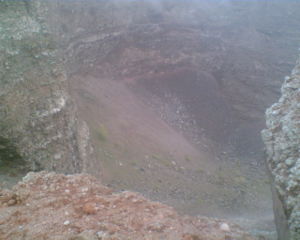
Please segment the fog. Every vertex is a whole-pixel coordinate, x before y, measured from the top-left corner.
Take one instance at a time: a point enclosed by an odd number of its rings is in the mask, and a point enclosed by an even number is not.
[[[84,3],[77,1],[50,3],[53,9],[49,11],[49,23],[57,33],[69,72],[71,89],[82,116],[91,129],[103,173],[101,177],[110,186],[116,189],[131,189],[142,193],[149,197],[172,205],[179,211],[190,214],[253,219],[260,219],[260,226],[272,232],[272,207],[260,133],[264,126],[264,112],[279,96],[281,82],[293,67],[297,54],[299,35],[299,2],[293,1],[154,1],[88,1]]]
[[[271,193],[264,158],[264,147],[259,133],[265,126],[264,111],[279,98],[281,84],[285,76],[289,74],[294,65],[298,53],[300,33],[300,1],[294,1],[188,0],[122,0],[50,1],[46,2],[48,9],[45,18],[50,30],[55,33],[58,51],[67,71],[69,91],[78,108],[79,118],[85,121],[89,128],[97,160],[87,167],[86,171],[101,179],[105,184],[119,191],[126,190],[137,191],[154,200],[158,200],[171,205],[180,212],[186,214],[228,218],[259,232],[274,233]]]

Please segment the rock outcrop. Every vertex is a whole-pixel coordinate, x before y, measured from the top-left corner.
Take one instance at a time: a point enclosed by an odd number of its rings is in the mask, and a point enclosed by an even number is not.
[[[84,167],[84,161],[92,150],[88,142],[89,136],[87,126],[76,117],[76,109],[67,92],[66,74],[57,54],[57,47],[52,35],[47,29],[44,19],[47,9],[43,5],[43,1],[0,1],[0,140],[0,160],[7,161],[12,154],[23,159],[32,170],[47,169],[70,173],[80,172]]]
[[[297,64],[292,72],[291,76],[285,78],[281,91],[282,95],[278,102],[276,103],[266,111],[267,129],[263,130],[262,135],[266,146],[267,158],[267,162],[274,184],[273,194],[274,198],[274,209],[276,217],[276,222],[280,240],[287,240],[289,239],[296,240],[300,239],[300,153],[299,149],[300,143],[300,61],[298,60]]]
[[[103,186],[95,179],[88,175],[83,174],[66,176],[53,173],[41,172],[39,173],[30,173],[10,191],[6,190],[0,190],[0,239],[9,239],[38,240],[42,239],[57,240],[127,240],[131,239],[146,240],[156,240],[161,239],[170,240],[256,240],[236,225],[219,220],[204,218],[195,218],[178,215],[171,207],[155,202],[151,202],[140,195],[132,192],[113,193],[109,188]]]

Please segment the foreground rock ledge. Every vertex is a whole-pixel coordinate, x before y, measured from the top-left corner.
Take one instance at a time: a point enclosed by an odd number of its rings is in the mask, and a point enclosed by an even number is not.
[[[104,240],[155,239],[174,240],[178,239],[185,240],[252,240],[256,239],[241,230],[238,226],[214,219],[179,216],[172,208],[157,202],[151,202],[138,194],[130,192],[113,193],[112,190],[102,185],[94,178],[88,175],[81,174],[68,176],[54,173],[41,172],[37,173],[30,173],[11,190],[0,190],[0,239],[27,239],[33,240],[37,239],[74,240],[91,240],[100,239]]]
[[[267,128],[263,130],[262,135],[266,148],[268,166],[272,177],[273,185],[274,209],[279,240],[300,240],[300,181],[300,153],[299,149],[300,143],[300,57],[291,75],[286,77],[281,89],[281,96],[278,102],[271,106],[266,112],[266,122]]]

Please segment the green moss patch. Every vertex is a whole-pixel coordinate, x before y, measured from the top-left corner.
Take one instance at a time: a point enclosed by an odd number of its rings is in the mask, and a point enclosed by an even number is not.
[[[101,124],[99,128],[98,128],[96,133],[97,135],[97,139],[101,141],[102,142],[106,142],[108,138],[108,131],[106,127],[102,124]]]

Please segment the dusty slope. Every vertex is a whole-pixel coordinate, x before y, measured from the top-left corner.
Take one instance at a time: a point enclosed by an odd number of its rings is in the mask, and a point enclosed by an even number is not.
[[[188,172],[192,175],[199,175],[203,172],[210,172],[214,171],[216,167],[214,163],[209,161],[213,156],[209,153],[195,148],[184,138],[157,116],[151,109],[135,96],[131,92],[122,82],[85,75],[73,77],[72,93],[79,104],[79,109],[80,113],[90,126],[92,131],[95,143],[95,150],[99,154],[103,171],[102,179],[107,183],[119,189],[125,189],[132,188],[143,192],[157,196],[156,192],[161,192],[166,191],[164,194],[166,198],[170,192],[173,192],[171,185],[176,188],[177,185],[189,188],[188,186],[195,183],[184,176],[184,172]],[[206,186],[204,182],[202,188],[208,188],[212,185]],[[98,167],[94,165],[94,170]],[[185,197],[181,196],[183,201]]]
[[[100,160],[104,159],[106,168],[103,175],[113,187],[120,189],[130,187],[156,197],[160,193],[164,198],[181,206],[180,202],[190,199],[194,202],[189,211],[194,211],[199,202],[206,201],[212,206],[223,205],[223,199],[231,199],[224,201],[228,208],[237,208],[239,215],[250,203],[254,215],[262,209],[271,211],[269,190],[263,163],[262,143],[259,135],[260,129],[264,126],[263,111],[277,96],[281,78],[291,67],[290,57],[294,55],[294,49],[298,46],[299,32],[299,3],[292,1],[190,1],[188,6],[185,1],[154,1],[114,1],[98,1],[90,0],[85,2],[50,1],[49,24],[58,35],[69,72],[77,74],[83,84],[76,86],[77,90],[86,84],[85,100],[81,97],[76,99],[81,106],[83,118],[92,119],[93,133]],[[152,133],[167,132],[160,124],[150,124],[158,117],[191,142],[202,152],[204,144],[217,153],[209,160],[208,165],[220,164],[220,170],[209,174],[198,165],[197,159],[192,159],[192,164],[183,161],[181,156],[176,164],[187,169],[191,165],[192,170],[181,173],[171,170],[177,167],[167,166],[172,160],[163,148],[164,144],[157,147],[153,140],[161,143],[161,139],[153,138]],[[111,93],[110,80],[125,82],[132,90],[137,107],[125,104],[128,99],[118,96],[118,101],[113,100],[111,105],[120,105],[119,109],[115,106],[116,115],[109,112],[101,112],[100,107],[110,109],[110,101],[102,96],[97,97],[105,92]],[[216,186],[218,194],[213,194],[208,197],[197,193],[203,183],[210,182],[208,186]],[[85,107],[92,101],[87,98],[97,96],[95,103]],[[123,122],[124,128],[113,126],[115,122]],[[125,119],[119,112],[124,112],[121,108],[126,108]],[[98,174],[96,164],[92,170]],[[160,162],[155,168],[150,164]],[[97,69],[97,75],[89,77]],[[141,118],[144,113],[149,119]],[[95,83],[95,77],[102,83]],[[188,188],[191,194],[184,194]],[[156,115],[146,113],[155,111]],[[171,141],[175,135],[170,134]],[[136,114],[138,108],[141,114]],[[148,144],[151,154],[147,150]]]
[[[0,190],[0,239],[21,240],[47,240],[127,240],[131,239],[146,240],[234,240],[256,240],[241,230],[238,226],[219,220],[204,218],[195,218],[184,216],[180,216],[171,208],[156,202],[151,202],[140,195],[130,192],[113,193],[110,189],[103,186],[93,178],[87,175],[60,175],[52,173],[42,172],[38,173],[29,173],[12,191]]]
[[[68,68],[72,73],[93,70],[98,67],[102,69],[100,77],[124,79],[134,79],[133,87],[137,86],[143,88],[150,85],[152,89],[147,88],[148,92],[157,97],[156,89],[160,89],[160,99],[163,104],[157,104],[164,116],[169,114],[162,109],[165,105],[173,105],[165,95],[174,95],[184,107],[189,118],[183,118],[171,110],[171,120],[174,125],[185,128],[183,132],[196,142],[203,134],[203,128],[206,135],[217,143],[214,149],[221,146],[228,145],[241,156],[254,154],[253,162],[262,163],[262,144],[260,140],[260,130],[264,125],[263,111],[275,100],[279,93],[280,79],[292,68],[299,37],[299,3],[295,1],[213,1],[204,0],[198,1],[169,1],[105,1],[89,0],[72,3],[65,1],[49,1],[50,13],[47,19],[52,30],[57,33]],[[170,77],[178,74],[197,75],[184,81],[188,88],[194,91],[181,94],[172,89]],[[197,91],[205,96],[204,88],[215,85],[215,89],[210,89],[211,98],[206,101],[196,95]],[[164,75],[170,78],[162,84]],[[154,81],[157,75],[159,81]],[[148,97],[145,102],[151,102]]]
[[[204,147],[197,149],[180,134],[162,120],[154,109],[137,96],[126,82],[113,79],[101,78],[97,72],[90,72],[85,74],[73,76],[72,94],[79,104],[79,114],[88,122],[93,135],[95,150],[99,154],[101,161],[98,166],[93,165],[93,172],[97,174],[102,173],[100,177],[102,181],[115,189],[120,190],[124,189],[137,191],[142,193],[151,199],[161,201],[171,205],[181,212],[194,215],[201,214],[242,219],[243,224],[248,225],[249,229],[273,231],[272,220],[272,209],[270,203],[268,184],[266,176],[257,172],[256,167],[246,167],[242,165],[239,159],[225,153],[220,156],[215,155]],[[245,218],[249,218],[249,222],[244,222]],[[203,139],[202,144],[206,144]]]

